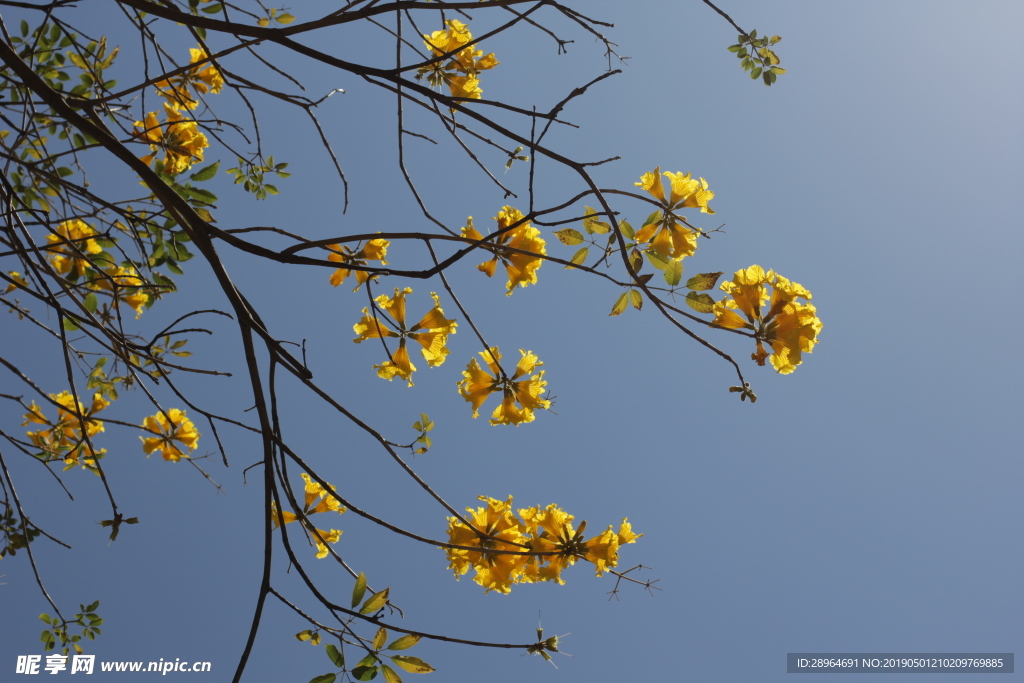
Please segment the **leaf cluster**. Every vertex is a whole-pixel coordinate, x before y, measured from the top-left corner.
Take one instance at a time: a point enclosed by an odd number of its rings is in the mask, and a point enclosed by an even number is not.
[[[728,47],[741,61],[741,67],[750,74],[751,79],[755,80],[761,78],[766,86],[770,86],[776,82],[777,76],[786,73],[786,69],[779,67],[780,60],[771,47],[782,40],[781,36],[776,35],[769,38],[765,36],[758,37],[756,30],[751,30],[750,34],[739,34],[737,43]]]
[[[62,646],[62,654],[68,655],[72,648],[79,654],[83,654],[83,649],[79,644],[83,637],[89,640],[95,640],[96,636],[101,635],[101,627],[103,620],[95,611],[100,604],[98,600],[88,605],[80,605],[81,612],[75,615],[75,618],[69,621],[44,613],[39,615],[39,619],[52,628],[41,631],[40,640],[43,644],[46,651],[54,649],[59,641]],[[72,625],[77,625],[81,627],[80,634],[71,634],[67,628]]]

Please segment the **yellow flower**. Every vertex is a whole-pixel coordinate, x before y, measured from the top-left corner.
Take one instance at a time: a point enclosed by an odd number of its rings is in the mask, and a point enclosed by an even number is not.
[[[618,565],[618,549],[621,544],[634,542],[641,534],[634,534],[626,518],[617,534],[611,527],[597,536],[587,540],[583,536],[587,525],[586,521],[582,522],[578,530],[573,529],[572,521],[574,517],[552,503],[544,509],[537,507],[519,510],[529,539],[531,550],[538,552],[555,552],[559,554],[532,556],[524,572],[524,580],[541,581],[554,581],[562,585],[561,573],[564,568],[573,564],[580,558],[595,564],[597,577]]]
[[[490,420],[491,425],[528,423],[535,419],[534,413],[535,409],[549,409],[551,402],[540,397],[548,383],[543,379],[544,371],[531,375],[535,368],[543,364],[531,351],[520,350],[521,356],[515,372],[510,379],[499,366],[501,355],[496,346],[480,353],[491,373],[479,365],[476,359],[472,359],[463,374],[464,379],[459,384],[460,395],[473,406],[473,418],[478,417],[478,410],[491,393],[502,392],[502,402],[494,411]]]
[[[47,234],[47,244],[48,260],[58,274],[73,280],[83,276],[86,270],[93,265],[85,255],[102,253],[102,248],[93,238],[100,233],[80,219],[70,219],[57,225],[56,234]]]
[[[168,100],[168,104],[175,108],[195,109],[199,103],[197,98],[193,97],[189,91],[190,87],[200,94],[218,93],[223,89],[224,81],[218,69],[211,62],[207,62],[203,65],[189,70],[180,75],[159,81],[154,84],[160,96]],[[202,48],[192,48],[190,51],[192,64],[208,58],[208,54]]]
[[[324,541],[331,544],[337,543],[343,532],[335,529],[327,531],[315,527],[308,520],[308,516],[318,513],[332,511],[341,514],[348,510],[339,501],[309,475],[304,472],[300,474],[305,482],[303,513],[301,517],[289,511],[283,511],[279,513],[275,502],[271,501],[271,516],[273,527],[277,529],[283,519],[285,524],[301,519],[303,527],[307,530],[318,551],[316,557],[320,559],[327,557],[329,551]],[[335,490],[334,485],[328,485],[331,491]]]
[[[155,112],[147,113],[144,122],[135,122],[135,127],[141,129],[135,136],[148,144],[153,153],[140,158],[147,163],[151,163],[159,151],[164,151],[163,172],[174,176],[186,170],[194,163],[203,161],[203,149],[209,146],[206,136],[198,130],[198,124],[192,120],[185,120],[180,111],[175,107],[168,103],[164,107],[166,118],[166,129],[162,127]]]
[[[422,319],[411,327],[407,327],[406,318],[405,295],[412,293],[411,287],[400,290],[396,287],[394,298],[383,295],[376,297],[375,301],[382,310],[393,319],[399,331],[392,331],[376,314],[371,315],[368,308],[362,309],[363,317],[352,327],[359,336],[353,340],[357,343],[367,339],[386,337],[399,337],[399,345],[389,361],[373,367],[378,370],[378,376],[390,380],[397,376],[407,380],[409,386],[413,386],[411,375],[416,369],[410,360],[405,339],[412,339],[422,346],[421,353],[431,367],[441,366],[449,352],[446,346],[448,335],[456,332],[457,323],[444,317],[437,294],[432,292],[434,307],[424,315]]]
[[[481,71],[491,69],[499,64],[492,52],[484,56],[484,51],[465,46],[472,41],[472,36],[467,26],[458,20],[450,20],[445,23],[446,29],[424,36],[426,46],[435,58],[448,54],[447,61],[436,61],[429,65],[420,67],[416,78],[425,78],[434,87],[440,87],[447,83],[453,96],[474,99],[481,99],[482,93],[477,75]]]
[[[765,272],[760,266],[754,265],[749,268],[736,272],[732,281],[723,282],[719,287],[730,296],[714,304],[715,324],[728,329],[748,329],[754,331],[757,347],[752,359],[763,366],[767,358],[779,374],[790,374],[802,361],[802,352],[812,352],[822,327],[813,304],[797,302],[798,297],[809,301],[813,295],[805,288],[769,270]],[[773,351],[770,357],[762,342],[767,342]],[[772,286],[770,297],[766,286]],[[768,303],[768,311],[761,310]]]
[[[507,283],[507,295],[511,295],[516,286],[524,287],[537,282],[537,271],[544,261],[538,255],[546,255],[545,242],[540,236],[540,231],[530,225],[521,212],[510,206],[504,206],[495,218],[498,224],[498,235],[481,246],[493,252],[494,256],[490,261],[481,264],[476,268],[489,276],[493,276],[499,259],[505,266],[509,279]],[[469,217],[467,226],[462,228],[462,237],[473,240],[480,240],[484,237],[474,228],[472,217]],[[517,224],[515,228],[508,227]]]
[[[124,301],[136,311],[136,318],[141,317],[145,305],[149,300],[149,295],[143,288],[147,283],[141,277],[136,269],[130,266],[118,266],[118,267],[105,270],[107,277],[99,277],[94,283],[95,288],[101,290],[114,290],[116,285],[115,301]]]
[[[532,582],[553,581],[564,585],[561,573],[565,568],[575,563],[580,555],[582,534],[585,529],[585,521],[579,531],[574,531],[572,523],[574,517],[552,503],[543,509],[536,507],[519,510],[529,540],[530,550],[537,552],[557,552],[557,555],[543,555],[529,556],[527,565],[524,570],[523,580]]]
[[[196,449],[200,435],[193,424],[186,416],[185,411],[178,409],[170,409],[166,415],[162,411],[152,416],[146,417],[142,426],[147,430],[160,436],[139,438],[143,441],[143,448],[148,457],[155,451],[159,451],[165,460],[174,461],[189,457],[178,445],[184,446],[189,452]]]
[[[354,251],[346,245],[335,244],[330,246],[331,253],[328,257],[328,260],[349,265],[366,266],[369,260],[378,260],[383,265],[387,265],[386,256],[387,249],[390,245],[389,241],[384,239],[372,239],[364,246]],[[341,267],[334,271],[330,279],[331,286],[336,287],[343,283],[352,271],[349,267]],[[357,291],[372,275],[366,270],[354,270],[357,284],[353,291]]]
[[[326,543],[334,544],[338,542],[342,534],[342,531],[334,529],[327,531],[316,529],[316,533],[312,533],[312,538],[317,548],[316,558],[321,559],[326,558],[329,553]]]
[[[76,401],[69,391],[49,395],[59,405],[57,421],[52,424],[33,400],[22,425],[37,424],[44,425],[51,428],[25,433],[29,438],[44,454],[43,461],[61,460],[65,462],[65,471],[80,463],[83,468],[97,472],[96,461],[106,453],[106,449],[94,450],[86,440],[105,430],[103,421],[91,417],[111,404],[99,393],[94,394],[92,403],[87,410],[80,401]]]
[[[650,242],[649,250],[665,258],[681,259],[693,255],[696,249],[699,233],[685,225],[685,217],[678,217],[674,212],[686,207],[700,208],[702,213],[714,214],[707,203],[715,196],[703,178],[693,179],[689,173],[669,172],[662,174],[657,166],[652,172],[645,173],[635,185],[647,191],[661,203],[661,209],[649,218],[652,222],[644,225],[634,236],[638,243]],[[661,174],[670,181],[670,195],[666,200]]]
[[[523,551],[521,544],[524,540],[522,525],[511,511],[512,496],[505,502],[480,495],[479,500],[486,502],[486,507],[467,508],[472,529],[454,517],[448,517],[449,542],[455,545],[473,547],[481,550],[466,550],[447,548],[445,550],[456,579],[468,572],[471,566],[475,569],[474,581],[485,588],[485,592],[496,591],[507,594],[522,573],[529,555],[509,554],[489,552],[494,550]]]
[[[20,272],[14,271],[8,271],[8,276],[14,282],[7,286],[3,293],[6,294],[11,292],[19,288],[19,287],[28,289],[28,284],[24,276]]]
[[[306,473],[300,474],[305,481],[304,512],[308,515],[331,511],[341,514],[347,511],[338,499]],[[330,491],[335,491],[337,487],[328,484]]]

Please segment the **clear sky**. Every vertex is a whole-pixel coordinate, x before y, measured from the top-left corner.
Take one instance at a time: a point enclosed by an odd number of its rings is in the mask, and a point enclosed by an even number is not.
[[[455,583],[440,550],[393,537],[349,513],[337,551],[403,608],[407,628],[498,642],[531,641],[540,614],[546,635],[568,633],[557,668],[517,652],[421,643],[413,652],[439,669],[430,679],[449,682],[668,680],[782,681],[788,652],[1024,652],[1022,400],[1020,257],[1024,243],[1024,83],[1017,51],[1024,15],[1021,2],[823,2],[723,0],[721,6],[744,28],[785,38],[776,48],[787,73],[771,88],[749,81],[727,49],[736,31],[700,1],[590,1],[584,13],[615,24],[607,33],[628,63],[562,112],[579,129],[555,128],[547,144],[578,159],[622,158],[592,171],[601,187],[625,190],[654,166],[707,178],[717,215],[689,217],[708,230],[725,225],[686,265],[688,274],[763,265],[809,288],[825,326],[814,353],[789,377],[743,362],[760,401],[740,404],[731,368],[648,310],[607,317],[619,289],[548,263],[537,284],[505,298],[502,277],[488,280],[467,260],[450,277],[493,345],[534,350],[544,362],[557,411],[520,428],[488,426],[454,393],[460,370],[477,349],[466,325],[453,337],[447,365],[418,372],[414,390],[373,376],[380,348],[350,342],[366,295],[328,286],[329,271],[269,265],[220,245],[231,273],[276,335],[305,345],[316,380],[397,442],[423,411],[436,420],[433,449],[412,464],[456,508],[476,505],[476,496],[515,497],[516,506],[558,504],[598,530],[627,517],[644,537],[621,550],[621,568],[643,563],[660,589],[653,597],[629,585],[609,602],[614,580],[580,564],[565,572],[566,586],[517,585],[510,595],[486,594],[468,578]],[[215,671],[194,678],[227,680],[246,637],[261,574],[261,499],[258,441],[240,431],[222,430],[231,463],[225,470],[207,438],[202,465],[223,488],[219,492],[186,464],[144,458],[134,432],[110,428],[103,444],[117,463],[118,505],[142,521],[111,544],[97,523],[108,511],[96,482],[80,471],[66,475],[77,500],[72,504],[37,467],[15,465],[34,519],[75,549],[35,543],[48,590],[63,606],[100,600],[104,634],[87,650],[104,660],[207,659]],[[366,232],[428,229],[397,173],[392,99],[357,79],[266,49],[304,83],[313,98],[344,87],[318,110],[352,186],[350,210],[343,216],[338,182],[300,117],[267,101],[262,122],[266,148],[295,172],[278,197],[257,204],[221,178],[219,222],[226,229],[268,224],[315,239]],[[286,436],[345,497],[417,533],[442,538],[446,516],[354,429],[342,423],[293,382],[281,381]],[[529,29],[484,44],[502,63],[482,78],[485,96],[544,109],[607,68],[591,37],[559,22],[559,36],[576,40],[561,57],[550,37]],[[483,227],[507,199],[456,155],[417,139],[409,143],[410,167],[432,212],[457,229],[470,214]],[[0,563],[0,679],[9,680],[18,654],[40,654],[38,613],[48,611],[21,553]],[[332,669],[323,651],[291,637],[307,625],[271,602],[246,680],[303,682]],[[155,333],[175,311],[226,306],[199,260],[190,261],[181,292],[143,317],[139,329]],[[237,417],[251,405],[244,376],[184,382],[207,405]],[[230,324],[203,320],[217,335],[192,342],[196,367],[242,369]],[[372,54],[386,66],[393,46],[378,35],[340,30],[322,43],[343,56]],[[537,168],[540,203],[583,189],[572,175],[542,162]],[[352,582],[324,561],[310,564],[333,598],[344,603]],[[25,354],[18,326],[11,316],[0,328],[4,353]],[[41,354],[33,361],[40,384],[59,392],[61,376]],[[751,353],[747,339],[708,335],[739,360]],[[115,43],[120,15],[110,2],[95,11]],[[315,612],[283,562],[277,584]],[[625,198],[614,207],[636,226],[650,208]],[[518,165],[500,179],[525,198],[526,165]],[[441,140],[436,124],[415,113],[406,126]],[[573,250],[546,233],[549,253],[568,259]],[[478,36],[497,19],[480,11],[470,26]],[[393,282],[377,290],[410,284],[421,297],[441,284]],[[317,16],[313,3],[290,8],[302,21]],[[4,430],[19,431],[20,414],[0,416]],[[206,157],[234,165],[230,152],[209,150]],[[122,38],[126,75],[132,46]],[[214,100],[229,116],[238,105]]]

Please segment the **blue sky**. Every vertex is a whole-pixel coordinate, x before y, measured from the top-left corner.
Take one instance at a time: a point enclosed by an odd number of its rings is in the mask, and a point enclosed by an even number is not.
[[[619,289],[546,263],[537,284],[505,298],[502,279],[487,280],[467,260],[450,279],[493,345],[534,350],[544,362],[557,411],[516,429],[473,419],[453,388],[475,347],[467,324],[453,337],[447,365],[418,373],[414,390],[373,376],[380,349],[350,341],[366,295],[328,286],[329,271],[273,265],[219,246],[233,277],[277,335],[305,345],[317,382],[397,441],[422,411],[435,419],[434,448],[412,464],[452,505],[463,509],[484,494],[526,506],[556,502],[598,530],[627,516],[644,537],[622,550],[621,567],[643,563],[662,590],[651,596],[629,586],[609,602],[613,581],[578,565],[565,573],[566,586],[518,585],[509,596],[485,594],[469,578],[455,583],[440,550],[393,537],[350,513],[340,518],[339,552],[404,609],[407,628],[498,642],[529,642],[540,614],[546,634],[567,634],[557,669],[519,653],[421,643],[413,652],[437,667],[442,681],[783,680],[786,652],[1022,652],[1021,442],[1020,275],[1024,89],[1015,51],[1024,8],[1016,2],[731,2],[721,5],[742,27],[784,37],[777,50],[787,71],[771,89],[748,80],[727,48],[736,32],[702,2],[587,2],[585,14],[616,24],[607,32],[629,64],[563,112],[579,129],[555,128],[547,144],[577,159],[622,158],[593,170],[600,187],[626,190],[655,165],[708,178],[717,215],[699,217],[698,226],[724,229],[685,262],[688,274],[763,265],[808,287],[825,325],[819,346],[791,376],[743,363],[760,401],[750,406],[728,392],[733,370],[647,310],[607,317]],[[216,454],[200,463],[223,488],[219,493],[186,464],[144,458],[131,430],[110,428],[105,436],[122,510],[143,520],[111,544],[96,523],[108,513],[96,481],[69,471],[76,502],[63,498],[43,472],[19,463],[14,473],[41,526],[76,547],[35,544],[48,589],[63,606],[100,599],[105,633],[89,650],[104,660],[211,660],[214,680],[228,679],[246,635],[261,572],[260,486],[258,441],[239,430],[224,429],[231,466],[225,470]],[[350,180],[351,206],[343,216],[338,182],[295,113],[261,101],[266,148],[295,171],[277,198],[257,204],[221,179],[220,227],[275,226],[316,239],[364,232],[426,229],[395,168],[394,101],[362,81],[268,50],[316,96],[344,87],[318,111]],[[363,437],[285,378],[280,387],[286,436],[350,500],[417,533],[440,538],[446,516]],[[557,25],[574,42],[562,57],[544,35],[528,30],[483,44],[503,63],[482,78],[486,96],[544,109],[606,68],[599,48],[586,34]],[[506,200],[456,152],[417,139],[408,143],[409,164],[433,214],[457,229],[469,214],[483,227]],[[38,613],[48,611],[21,553],[0,563],[0,667],[13,667],[15,654],[40,654]],[[291,637],[307,625],[271,602],[247,679],[307,681],[331,668],[323,652]],[[154,332],[180,311],[226,305],[198,258],[180,292],[143,316],[139,330]],[[251,403],[244,376],[181,380],[208,405],[238,418]],[[242,370],[231,325],[209,318],[213,338],[193,340],[195,366]],[[42,385],[59,392],[61,377],[26,339],[15,339],[13,319],[2,330],[4,353],[23,358]],[[341,31],[323,42],[339,55],[390,59],[374,34]],[[539,203],[578,193],[580,181],[543,161],[537,165]],[[341,603],[352,587],[327,561],[311,562],[313,572]],[[314,612],[285,563],[277,562],[278,585]],[[749,357],[748,339],[708,335],[738,360]],[[642,203],[621,198],[614,207],[636,226],[650,210]],[[416,311],[440,283],[393,282],[376,290],[412,284]],[[411,113],[408,127],[439,140],[444,136],[428,118]],[[500,177],[525,198],[526,165]],[[396,248],[392,262],[423,263],[423,255]],[[138,422],[146,410],[118,405],[122,419]],[[567,258],[573,253],[547,234],[549,253]],[[478,36],[493,19],[481,11],[470,25]],[[20,416],[6,411],[3,429],[17,430]],[[290,11],[305,20],[316,11],[303,5]],[[238,104],[213,101],[229,116]]]

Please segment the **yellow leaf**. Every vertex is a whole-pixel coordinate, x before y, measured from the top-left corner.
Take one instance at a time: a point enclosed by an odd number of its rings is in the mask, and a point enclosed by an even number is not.
[[[380,650],[383,646],[386,641],[387,636],[387,632],[384,627],[380,627],[375,636],[373,642],[373,650]]]
[[[81,69],[87,71],[90,69],[86,63],[77,53],[70,51],[66,53],[68,57],[72,64]]]
[[[374,594],[364,603],[360,610],[360,614],[370,614],[378,611],[386,604],[390,588],[383,589],[384,590]]]
[[[686,283],[686,288],[696,291],[702,291],[709,290],[715,287],[717,281],[723,273],[721,272],[714,272],[710,273],[701,273],[692,277]]]
[[[567,228],[553,232],[559,240],[559,241],[568,246],[577,245],[584,242],[584,236],[578,231],[571,228]]]
[[[391,658],[393,662],[408,672],[417,673],[429,673],[434,671],[434,668],[419,658],[412,656],[395,655]]]
[[[588,255],[589,247],[583,247],[576,252],[573,256],[570,261],[573,264],[579,265],[585,262]],[[570,269],[574,267],[573,265],[569,265],[564,268]]]
[[[396,672],[385,664],[382,664],[381,667],[386,683],[402,683],[402,680]]]
[[[642,294],[639,290],[631,289],[629,292],[632,306],[638,310],[642,310],[643,299]]]
[[[119,53],[119,47],[115,47],[112,51],[110,55],[99,64],[100,68],[104,69],[108,68]]]
[[[609,316],[617,316],[626,310],[628,303],[628,292],[623,292],[616,301]]]
[[[288,13],[282,13],[276,17],[276,21],[281,24],[289,24],[296,20],[294,16]]]
[[[257,23],[260,27],[264,27],[268,26],[270,22],[269,18],[263,17],[265,18],[262,18],[258,19]]]
[[[396,640],[386,647],[389,650],[401,650],[408,649],[416,645],[422,637],[415,634],[408,634]]]
[[[706,293],[691,292],[686,296],[686,303],[694,310],[701,313],[712,313],[714,305],[714,300]]]

